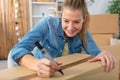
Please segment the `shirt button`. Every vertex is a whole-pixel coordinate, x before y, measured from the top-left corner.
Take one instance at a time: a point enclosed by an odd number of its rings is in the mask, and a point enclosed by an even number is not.
[[[49,45],[48,48],[49,49],[50,49]]]
[[[62,50],[59,51],[62,52]]]

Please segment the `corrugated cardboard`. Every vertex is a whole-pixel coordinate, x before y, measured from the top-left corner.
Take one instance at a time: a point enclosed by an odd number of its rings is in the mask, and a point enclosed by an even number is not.
[[[113,71],[108,73],[104,72],[103,67],[100,62],[89,63],[87,60],[89,60],[91,57],[89,55],[83,54],[74,54],[72,55],[64,56],[56,59],[59,59],[57,60],[63,61],[63,65],[62,66],[64,74],[65,75],[61,75],[59,72],[56,72],[55,76],[54,76],[50,78],[41,78],[37,76],[35,72],[23,67],[18,67],[10,69],[2,70],[0,72],[0,79],[3,80],[118,80],[118,67],[116,67]]]
[[[100,46],[101,50],[105,50],[111,52],[113,56],[114,54],[115,58],[119,60],[119,65],[120,63],[120,44],[116,45],[108,46],[101,47]],[[120,71],[120,64],[119,66],[119,73]]]
[[[98,46],[109,46],[110,44],[110,39],[112,38],[112,34],[92,34],[92,36],[94,40]]]
[[[114,33],[118,32],[119,28],[118,30],[118,14],[101,14],[99,15],[91,15],[90,18],[90,24],[89,29],[91,33]]]

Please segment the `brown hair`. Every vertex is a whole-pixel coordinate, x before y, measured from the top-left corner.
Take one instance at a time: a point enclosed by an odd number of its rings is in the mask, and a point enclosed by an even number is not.
[[[73,10],[81,10],[82,12],[83,18],[84,20],[82,28],[80,32],[80,37],[82,40],[84,45],[86,45],[87,44],[86,31],[88,27],[89,23],[89,15],[87,7],[85,0],[64,0],[62,7],[62,11],[65,7],[66,8]]]

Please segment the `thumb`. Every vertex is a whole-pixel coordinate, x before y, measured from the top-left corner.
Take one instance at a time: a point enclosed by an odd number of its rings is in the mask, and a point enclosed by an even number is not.
[[[98,57],[95,57],[87,61],[89,62],[92,63],[90,62],[95,62],[99,60]]]
[[[55,62],[59,65],[62,65],[62,62],[58,61]]]
[[[56,61],[57,65],[61,65],[64,64],[60,61],[55,60],[57,59],[53,59]]]

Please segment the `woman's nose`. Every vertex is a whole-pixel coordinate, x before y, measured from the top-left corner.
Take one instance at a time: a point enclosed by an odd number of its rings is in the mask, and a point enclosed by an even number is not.
[[[73,23],[71,21],[68,25],[68,28],[71,29],[73,28]]]

